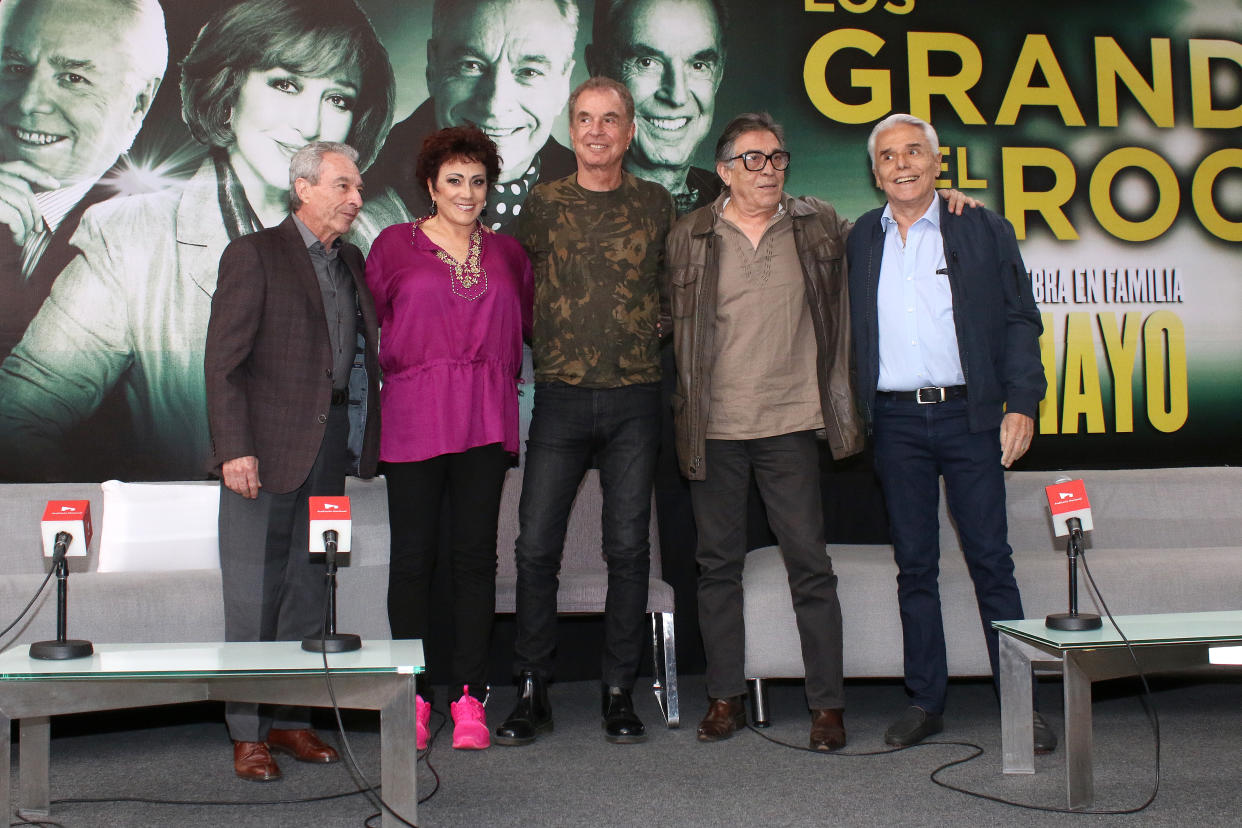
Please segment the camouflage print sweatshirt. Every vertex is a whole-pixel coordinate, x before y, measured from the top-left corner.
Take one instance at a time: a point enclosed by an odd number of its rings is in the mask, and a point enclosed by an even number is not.
[[[576,175],[536,185],[522,207],[516,233],[534,266],[535,296],[532,348],[536,382],[558,381],[589,388],[610,388],[660,380],[660,364],[657,325],[665,298],[661,296],[661,272],[664,266],[665,240],[676,214],[672,198],[662,186],[624,173],[621,187],[609,192],[589,191],[576,184]]]

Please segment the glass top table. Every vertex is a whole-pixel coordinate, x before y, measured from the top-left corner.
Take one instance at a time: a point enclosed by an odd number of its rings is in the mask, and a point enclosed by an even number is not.
[[[994,622],[993,626],[998,630],[1035,645],[1043,645],[1061,650],[1124,646],[1126,638],[1134,646],[1193,643],[1214,644],[1242,641],[1242,611],[1212,611],[1205,612],[1115,616],[1117,628],[1105,616],[1101,629],[1081,631],[1065,631],[1048,628],[1043,619],[1032,619]]]
[[[380,716],[381,783],[386,803],[412,824],[417,820],[415,717],[415,676],[425,669],[421,640],[367,640],[358,651],[326,654],[328,675],[325,679],[324,654],[303,651],[299,642],[220,642],[173,644],[96,644],[93,655],[81,659],[43,660],[29,658],[27,645],[18,645],[0,654],[0,802],[10,802],[10,720],[20,723],[18,812],[24,816],[46,816],[50,810],[50,717],[56,715],[202,701],[232,701],[329,707],[335,697],[341,708],[379,710]],[[385,810],[382,825],[390,828],[403,823]]]
[[[1145,673],[1198,667],[1212,662],[1211,653],[1242,643],[1242,611],[1202,612],[1115,616],[1115,626],[1106,616],[1099,630],[1065,631],[1048,628],[1043,618],[993,622],[999,636],[1003,766],[1004,773],[1034,773],[1032,710],[1033,706],[1032,669],[1035,664],[1059,666],[1062,671],[1065,719],[1064,745],[1068,808],[1084,809],[1093,801],[1091,682]]]
[[[27,646],[20,645],[0,654],[0,680],[29,681],[109,678],[307,675],[323,675],[323,654],[302,650],[298,642],[208,642],[181,644],[141,643],[100,645],[91,657],[60,660],[30,659]],[[327,654],[327,662],[330,673],[382,673],[417,674],[424,670],[421,641],[396,641],[374,640],[358,651]]]

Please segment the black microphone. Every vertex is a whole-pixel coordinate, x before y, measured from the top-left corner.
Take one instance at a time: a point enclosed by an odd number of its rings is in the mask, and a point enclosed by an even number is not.
[[[327,529],[323,533],[325,556],[325,561],[330,566],[335,565],[339,539],[338,531],[334,529]]]
[[[1055,613],[1047,616],[1046,624],[1049,628],[1066,631],[1081,631],[1099,628],[1102,623],[1098,615],[1078,612],[1077,564],[1082,550],[1084,532],[1092,529],[1093,525],[1090,508],[1083,481],[1060,476],[1053,484],[1045,488],[1056,537],[1070,536],[1067,544],[1068,592],[1069,611],[1065,613]]]
[[[66,556],[74,536],[67,532],[61,531],[56,534],[54,542],[54,549],[52,558],[54,563],[63,560]]]

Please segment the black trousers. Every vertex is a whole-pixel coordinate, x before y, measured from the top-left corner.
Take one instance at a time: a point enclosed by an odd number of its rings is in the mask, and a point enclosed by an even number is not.
[[[429,651],[440,645],[430,637],[429,602],[437,555],[442,501],[447,495],[452,574],[454,643],[451,680],[453,689],[467,684],[473,694],[482,699],[486,688],[487,658],[495,609],[497,527],[503,481],[512,457],[497,443],[414,462],[385,463],[391,535],[390,572],[387,602],[391,632],[394,639],[422,639]]]
[[[642,653],[650,571],[650,515],[653,478],[660,437],[659,384],[651,383],[603,389],[582,388],[560,383],[538,383],[536,388],[519,509],[520,532],[514,549],[517,567],[515,669],[550,677],[556,641],[557,599],[567,523],[581,481],[593,459],[598,467],[603,500],[601,520],[603,555],[608,566],[601,676],[603,684],[632,689]]]

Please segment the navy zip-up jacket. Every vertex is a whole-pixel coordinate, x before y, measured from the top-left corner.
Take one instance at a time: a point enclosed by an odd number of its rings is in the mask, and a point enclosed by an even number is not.
[[[1034,417],[1047,388],[1038,342],[1043,326],[1011,223],[986,208],[966,209],[961,216],[953,215],[939,198],[940,225],[953,302],[953,314],[958,348],[967,388],[968,422],[973,433],[998,427],[1005,412],[1015,412]],[[847,241],[855,384],[861,411],[870,425],[879,373],[877,293],[885,235],[880,220],[884,208],[877,208],[860,217]]]

